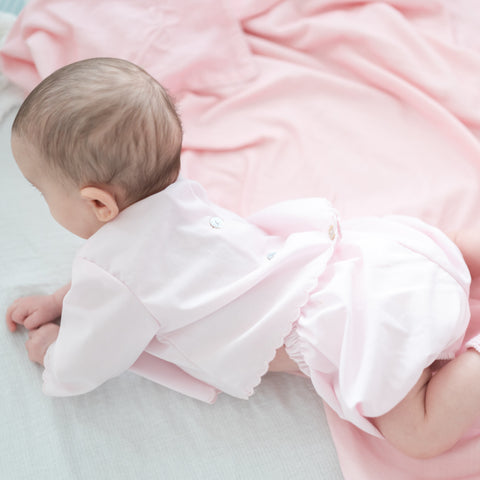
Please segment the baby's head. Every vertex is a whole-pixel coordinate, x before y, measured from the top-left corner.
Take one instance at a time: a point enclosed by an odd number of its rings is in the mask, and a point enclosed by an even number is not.
[[[181,123],[169,96],[159,83],[143,70],[127,61],[110,58],[96,58],[78,62],[59,69],[40,83],[30,94],[20,108],[12,128],[12,146],[15,157],[24,175],[43,192],[52,211],[52,206],[48,196],[38,184],[61,187],[70,192],[77,190],[88,194],[97,189],[105,192],[112,196],[120,210],[135,202],[164,189],[177,179],[180,168],[180,156],[182,140]],[[90,199],[87,194],[87,199],[102,203],[102,199]],[[77,233],[86,238],[87,233]]]

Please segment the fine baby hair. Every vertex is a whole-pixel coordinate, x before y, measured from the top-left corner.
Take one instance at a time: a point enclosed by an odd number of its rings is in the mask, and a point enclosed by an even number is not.
[[[121,188],[124,194],[122,208],[162,190],[177,179],[180,167],[180,156],[182,141],[182,127],[174,105],[165,89],[143,69],[127,61],[113,58],[92,58],[68,65],[58,70],[41,82],[29,95],[19,110],[12,128],[12,135],[28,139],[47,166],[63,179],[73,182],[75,186],[111,184]]]

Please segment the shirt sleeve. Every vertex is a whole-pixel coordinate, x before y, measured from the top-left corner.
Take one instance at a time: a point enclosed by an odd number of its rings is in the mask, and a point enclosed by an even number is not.
[[[55,396],[68,396],[81,394],[92,390],[109,379],[119,375],[128,369],[138,358],[159,329],[159,324],[124,283],[92,262],[78,257],[74,262],[71,288],[64,300],[61,324],[58,338],[48,349],[44,359],[43,390],[45,394]]]

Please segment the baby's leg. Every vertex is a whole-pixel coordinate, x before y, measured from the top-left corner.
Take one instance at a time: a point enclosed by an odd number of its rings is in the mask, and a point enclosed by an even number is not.
[[[457,245],[461,252],[470,271],[472,277],[480,276],[480,229],[468,229],[455,232],[449,232],[448,235],[453,242]]]
[[[426,458],[436,456],[452,447],[472,423],[480,414],[480,354],[473,350],[468,350],[442,368],[432,376],[431,369],[426,369],[415,386],[399,404],[383,416],[371,419],[375,425],[389,442],[407,455],[419,458]]]

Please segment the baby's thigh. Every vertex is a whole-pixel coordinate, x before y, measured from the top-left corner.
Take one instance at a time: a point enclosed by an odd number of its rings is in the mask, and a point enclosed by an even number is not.
[[[415,385],[404,398],[393,408],[382,416],[370,419],[383,436],[393,445],[402,450],[401,446],[412,442],[412,440],[418,437],[418,432],[424,427],[425,419],[425,397],[428,384],[432,377],[432,368],[428,367],[422,373],[419,379]]]
[[[377,427],[387,440],[399,449],[408,455],[420,458],[425,458],[438,455],[453,447],[479,416],[480,406],[480,356],[477,351],[469,349],[446,364],[432,375],[431,368],[424,370],[419,380],[414,387],[401,402],[386,414],[372,420]]]

